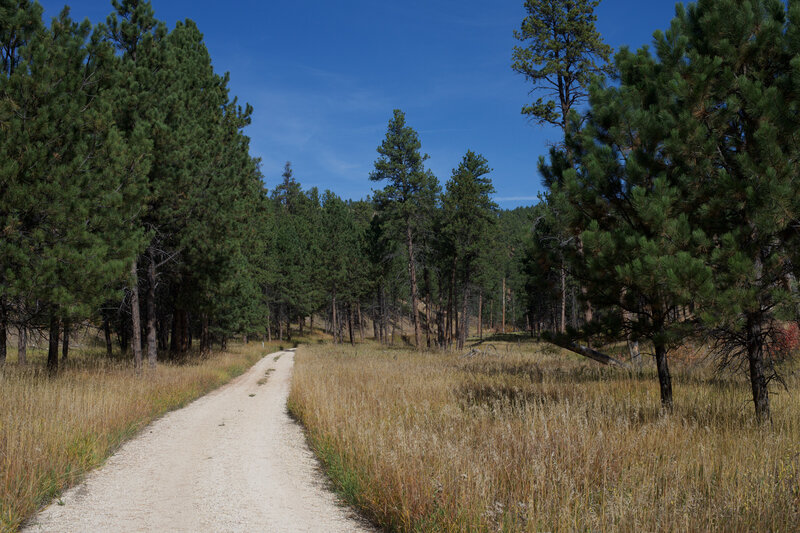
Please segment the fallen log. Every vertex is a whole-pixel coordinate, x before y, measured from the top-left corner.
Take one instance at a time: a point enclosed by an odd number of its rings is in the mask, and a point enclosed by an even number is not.
[[[583,346],[573,342],[565,341],[555,338],[551,338],[550,341],[555,345],[583,356],[605,365],[609,365],[627,369],[629,365],[612,357],[591,348]]]

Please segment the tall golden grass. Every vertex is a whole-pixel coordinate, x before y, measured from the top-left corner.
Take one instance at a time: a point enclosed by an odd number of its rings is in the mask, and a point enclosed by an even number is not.
[[[5,367],[0,367],[0,531],[13,531],[41,505],[81,479],[84,473],[100,464],[123,442],[160,415],[182,406],[244,372],[264,355],[277,348],[277,343],[265,346],[256,342],[245,345],[232,345],[228,351],[180,365],[159,364],[157,369],[137,376],[130,365],[111,361],[96,353],[72,353],[70,363],[53,379],[43,371],[43,353],[34,349],[32,355],[33,363],[24,369],[14,365],[15,355]]]
[[[734,376],[714,376],[704,369],[689,366],[676,369],[674,414],[660,412],[658,387],[653,370],[636,373],[609,369],[542,345],[500,348],[498,353],[468,357],[387,349],[376,347],[302,346],[297,356],[289,407],[307,428],[310,441],[338,490],[365,514],[388,529],[399,531],[792,531],[800,530],[800,398],[797,393],[798,377],[788,376],[789,392],[775,387],[772,395],[773,426],[766,428],[755,426],[747,381]]]

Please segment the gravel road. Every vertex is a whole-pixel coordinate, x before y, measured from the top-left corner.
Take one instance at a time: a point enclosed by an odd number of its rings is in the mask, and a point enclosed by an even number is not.
[[[74,532],[128,531],[189,532],[350,532],[373,531],[346,508],[338,504],[334,495],[328,490],[315,458],[307,446],[302,430],[287,414],[286,405],[295,353],[287,351],[267,356],[234,381],[184,408],[166,415],[149,426],[137,437],[125,444],[99,469],[88,475],[84,483],[64,493],[61,498],[32,518],[23,531]],[[266,376],[266,383],[257,383]]]

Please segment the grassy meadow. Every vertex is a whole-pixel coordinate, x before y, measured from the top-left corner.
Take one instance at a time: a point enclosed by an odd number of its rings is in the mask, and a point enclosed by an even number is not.
[[[277,342],[262,347],[262,342],[252,342],[247,345],[230,345],[227,352],[190,360],[182,364],[159,364],[155,371],[146,370],[140,377],[135,374],[130,363],[110,360],[103,356],[103,350],[86,349],[70,352],[71,359],[55,378],[49,378],[44,370],[45,351],[29,349],[29,365],[21,368],[16,365],[16,355],[13,350],[5,367],[0,367],[0,509],[0,531],[13,531],[41,505],[80,480],[87,471],[100,465],[123,442],[160,415],[184,405],[244,372],[265,354],[278,349]]]
[[[636,372],[608,368],[543,344],[495,344],[476,356],[415,352],[372,345],[350,346],[314,345],[299,348],[289,403],[290,410],[307,428],[310,441],[338,491],[360,511],[391,531],[797,531],[800,525],[800,378],[788,368],[787,389],[772,387],[773,426],[765,429],[755,425],[748,381],[733,375],[714,375],[700,363],[674,363],[675,413],[662,414],[654,368]]]

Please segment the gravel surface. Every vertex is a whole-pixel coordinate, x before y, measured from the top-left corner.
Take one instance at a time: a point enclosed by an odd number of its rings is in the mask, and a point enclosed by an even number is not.
[[[32,519],[23,531],[86,532],[168,531],[173,532],[357,532],[374,530],[337,502],[335,495],[328,490],[316,460],[306,443],[301,427],[288,416],[286,405],[295,353],[286,350],[276,362],[274,353],[266,356],[246,373],[220,389],[152,423],[141,434],[124,445],[99,469],[88,475],[84,483],[68,491]]]

